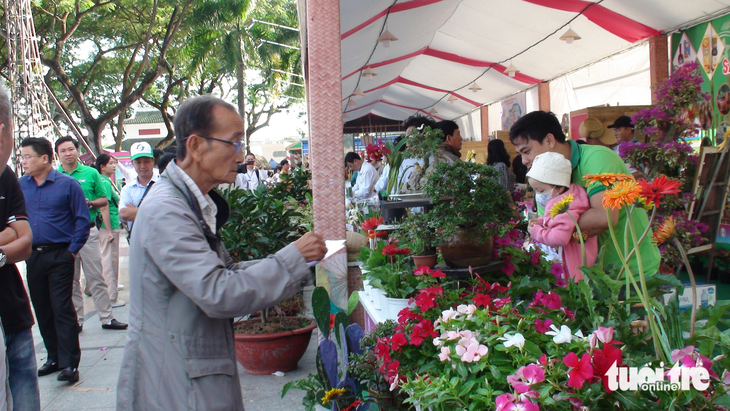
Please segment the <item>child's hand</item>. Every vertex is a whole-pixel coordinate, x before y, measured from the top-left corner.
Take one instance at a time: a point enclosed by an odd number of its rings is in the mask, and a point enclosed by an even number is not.
[[[528,223],[528,227],[532,227],[536,225],[537,223],[538,225],[538,220],[536,219],[530,219]]]

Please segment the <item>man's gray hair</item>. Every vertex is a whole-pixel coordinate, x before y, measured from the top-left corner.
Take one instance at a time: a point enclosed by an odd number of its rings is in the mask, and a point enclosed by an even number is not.
[[[10,99],[10,96],[5,86],[0,82],[0,123],[10,126],[10,122],[12,114],[12,103]]]

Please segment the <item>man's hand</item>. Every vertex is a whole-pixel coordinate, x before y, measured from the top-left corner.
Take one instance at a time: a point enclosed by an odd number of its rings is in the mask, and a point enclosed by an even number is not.
[[[107,240],[110,244],[111,243],[114,241],[114,237],[112,233],[112,232],[107,231]]]
[[[314,233],[310,232],[307,233],[299,239],[292,243],[300,252],[307,262],[322,260],[326,254],[327,250],[325,243],[321,236]]]

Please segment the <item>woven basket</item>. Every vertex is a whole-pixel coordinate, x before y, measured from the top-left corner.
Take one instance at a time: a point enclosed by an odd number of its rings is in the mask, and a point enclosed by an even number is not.
[[[359,256],[361,247],[368,245],[368,238],[361,234],[355,232],[347,231],[346,236],[347,262],[351,262],[356,261]]]

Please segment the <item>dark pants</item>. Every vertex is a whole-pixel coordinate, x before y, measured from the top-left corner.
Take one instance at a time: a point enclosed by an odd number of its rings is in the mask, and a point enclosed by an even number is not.
[[[7,356],[9,372],[9,381],[10,389],[13,399],[13,406],[14,411],[40,411],[39,387],[38,383],[36,359],[32,333],[30,327],[28,329],[11,334],[5,334],[5,342],[7,349]]]
[[[39,327],[48,355],[48,360],[58,362],[60,368],[78,367],[80,359],[80,349],[78,335],[78,324],[72,298],[74,275],[74,256],[65,248],[43,252],[39,252],[34,248],[27,262],[27,277],[31,300],[33,304]]]

